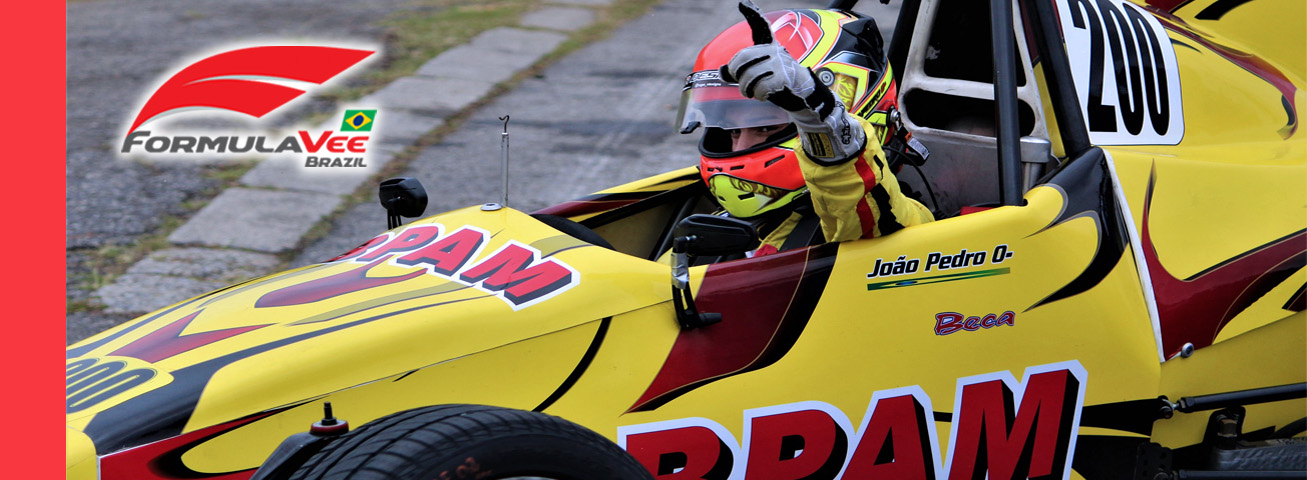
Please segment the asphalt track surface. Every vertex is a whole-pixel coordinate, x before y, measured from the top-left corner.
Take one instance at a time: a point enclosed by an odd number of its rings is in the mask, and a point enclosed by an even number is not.
[[[643,17],[620,27],[611,37],[574,52],[473,113],[471,118],[439,144],[424,149],[403,174],[421,180],[429,193],[428,215],[501,199],[500,138],[504,125],[498,118],[508,114],[511,152],[509,207],[529,212],[645,177],[697,164],[697,135],[679,135],[672,126],[685,76],[690,72],[698,50],[724,28],[741,20],[735,2],[705,2],[697,0],[666,0]],[[355,206],[334,222],[330,234],[300,251],[291,266],[298,266],[328,259],[371,238],[385,230],[385,210],[374,201]],[[899,9],[868,0],[858,11],[876,17],[886,39]],[[811,0],[782,2],[766,0],[756,2],[765,10],[792,7],[817,8],[827,3]]]
[[[402,175],[420,178],[431,197],[428,214],[499,200],[500,116],[508,114],[513,163],[509,206],[530,211],[653,174],[696,164],[695,136],[675,134],[672,127],[681,85],[699,48],[723,28],[740,20],[734,1],[666,0],[641,17],[617,29],[613,35],[568,55],[471,114],[466,122],[436,145],[423,149]],[[181,2],[153,0],[70,3],[68,7],[68,80],[67,253],[69,277],[88,274],[87,255],[104,245],[125,245],[157,231],[161,216],[194,214],[193,204],[206,202],[218,193],[216,182],[203,178],[206,166],[193,161],[136,163],[119,160],[112,154],[136,109],[165,72],[177,69],[197,53],[232,43],[268,38],[300,37],[381,41],[376,21],[410,6],[399,0],[364,2],[265,1],[257,0]],[[330,225],[330,234],[294,255],[293,266],[332,257],[385,230],[385,212],[373,201],[354,206]],[[69,342],[129,318],[92,312],[79,312],[68,315]],[[864,0],[856,10],[876,17],[887,40],[898,6]],[[826,1],[757,1],[764,10],[786,7],[820,8]],[[92,292],[70,288],[69,300],[86,299]]]

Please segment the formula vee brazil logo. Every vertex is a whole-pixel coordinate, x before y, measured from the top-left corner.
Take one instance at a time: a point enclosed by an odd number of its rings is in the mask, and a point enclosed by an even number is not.
[[[304,162],[306,167],[366,167],[364,156],[378,110],[347,110],[342,118],[339,134],[332,130],[311,131],[302,129],[288,135],[272,135],[199,132],[162,133],[142,128],[163,117],[188,112],[233,112],[260,119],[307,93],[303,84],[321,85],[375,53],[371,50],[316,46],[264,46],[236,49],[204,58],[178,71],[151,94],[132,122],[121,144],[120,153],[179,156],[203,154],[207,156],[296,153],[309,153]]]

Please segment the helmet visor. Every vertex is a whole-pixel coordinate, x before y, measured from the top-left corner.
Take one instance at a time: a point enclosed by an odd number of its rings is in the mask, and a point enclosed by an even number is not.
[[[724,82],[716,70],[704,70],[688,76],[682,94],[676,122],[679,133],[690,133],[700,126],[721,128],[727,130],[785,124],[791,123],[791,119],[786,111],[769,102],[750,99],[740,94],[738,84]]]

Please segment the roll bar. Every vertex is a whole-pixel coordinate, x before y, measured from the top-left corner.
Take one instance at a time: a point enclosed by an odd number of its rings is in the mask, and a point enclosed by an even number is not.
[[[1032,28],[1044,65],[1047,87],[1065,154],[1070,158],[1076,157],[1092,146],[1088,137],[1088,132],[1076,93],[1068,58],[1059,29],[1059,23],[1051,1],[1040,1],[1021,0],[1026,6],[1022,8],[1033,12]]]
[[[1027,13],[1044,68],[1048,91],[1065,155],[1074,158],[1091,147],[1080,106],[1077,100],[1068,58],[1060,33],[1060,26],[1051,0],[990,0],[995,110],[999,172],[999,192],[1001,205],[1020,205],[1022,201],[1022,170],[1016,77],[1018,67],[1012,6],[1014,1]],[[905,22],[900,18],[891,43],[891,64],[897,57],[900,64],[906,53],[907,32],[900,31]],[[827,7],[832,9],[851,10],[858,0],[832,0]],[[913,10],[909,13],[914,19],[919,0],[904,0],[904,7]]]
[[[1015,114],[1018,107],[1016,80],[1017,66],[1011,0],[990,0],[991,22],[991,36],[993,55],[993,68],[995,107],[994,115],[997,128],[997,149],[999,164],[999,192],[1001,205],[1018,205],[1022,204],[1019,120]]]

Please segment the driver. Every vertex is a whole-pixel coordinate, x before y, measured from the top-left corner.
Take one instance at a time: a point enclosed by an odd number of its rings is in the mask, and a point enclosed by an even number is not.
[[[895,87],[874,21],[846,12],[826,10],[784,10],[762,14],[751,2],[743,1],[740,7],[747,20],[727,29],[702,48],[684,87],[677,123],[683,135],[702,128],[700,173],[714,198],[730,216],[754,220],[765,239],[753,256],[809,245],[818,226],[828,243],[875,237],[934,220],[929,209],[903,193],[880,145],[896,135],[907,136],[887,119],[896,102]]]

